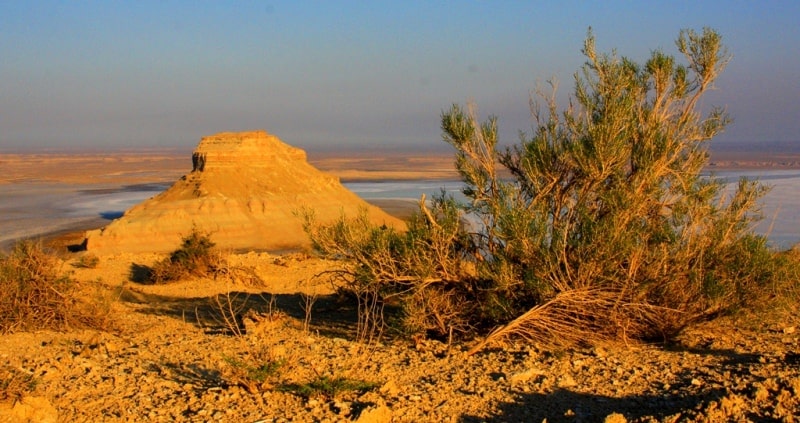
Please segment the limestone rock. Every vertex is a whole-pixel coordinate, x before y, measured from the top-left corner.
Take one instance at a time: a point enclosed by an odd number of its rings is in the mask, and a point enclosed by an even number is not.
[[[380,404],[368,408],[363,410],[356,421],[358,423],[386,423],[391,422],[392,418],[392,413],[390,408],[385,404]]]
[[[101,229],[87,232],[85,245],[88,250],[109,253],[167,252],[177,248],[182,237],[190,233],[193,226],[210,234],[219,248],[235,250],[287,250],[307,247],[309,243],[296,212],[304,208],[313,209],[319,222],[332,221],[342,215],[354,216],[365,208],[373,222],[404,229],[403,222],[368,204],[343,186],[336,177],[321,172],[307,163],[305,151],[288,145],[264,131],[221,133],[203,138],[192,155],[193,169],[164,192],[131,208],[123,216]]]
[[[22,400],[16,403],[11,411],[12,417],[17,419],[13,421],[26,422],[57,423],[58,419],[58,412],[46,398],[37,396],[25,396]]]

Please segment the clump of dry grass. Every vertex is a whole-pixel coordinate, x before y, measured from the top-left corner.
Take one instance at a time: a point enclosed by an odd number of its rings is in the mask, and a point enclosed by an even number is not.
[[[108,323],[110,304],[107,298],[101,301],[86,293],[77,282],[62,272],[62,262],[54,256],[46,252],[40,244],[32,241],[24,241],[15,245],[9,254],[0,258],[0,333],[8,333],[23,330],[52,329],[61,330],[70,327],[89,327],[104,328]]]
[[[33,391],[36,385],[36,381],[31,374],[10,366],[9,365],[0,366],[0,402],[4,402],[8,401],[13,402],[19,400],[25,395]]]
[[[82,255],[73,263],[73,267],[80,268],[90,269],[94,269],[98,266],[100,261],[98,256],[90,253],[87,253]]]

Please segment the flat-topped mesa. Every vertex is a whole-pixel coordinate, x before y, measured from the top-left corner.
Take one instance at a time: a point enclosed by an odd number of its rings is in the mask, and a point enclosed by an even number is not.
[[[307,163],[305,151],[290,146],[264,131],[238,133],[223,133],[202,138],[192,156],[193,171],[178,180],[166,191],[133,207],[102,229],[86,232],[85,247],[90,250],[112,253],[131,252],[169,252],[180,246],[181,239],[196,228],[209,233],[218,247],[235,250],[284,250],[311,247],[298,213],[303,210],[312,210],[320,223],[332,222],[344,215],[353,217],[365,212],[373,223],[403,229],[406,223],[368,204],[343,186],[336,177],[321,172]]]
[[[268,166],[276,161],[287,160],[292,162],[301,161],[306,161],[306,153],[301,149],[290,146],[282,142],[275,136],[262,131],[234,132],[219,133],[211,136],[203,137],[192,155],[193,171],[201,172],[213,169],[222,169],[236,167],[261,167]]]

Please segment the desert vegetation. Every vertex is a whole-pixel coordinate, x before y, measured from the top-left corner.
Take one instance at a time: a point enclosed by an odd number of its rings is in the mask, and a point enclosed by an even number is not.
[[[18,400],[35,389],[36,382],[31,375],[13,367],[5,365],[0,367],[0,401]]]
[[[215,245],[211,238],[211,234],[201,231],[198,227],[193,227],[191,232],[183,237],[180,247],[171,252],[169,256],[154,264],[146,277],[149,282],[159,284],[178,280],[192,276],[199,277],[207,276],[220,270],[224,261],[223,257],[214,249]]]
[[[182,237],[180,245],[165,257],[151,265],[145,265],[136,263],[132,264],[129,275],[129,279],[135,282],[153,284],[162,284],[171,283],[192,278],[202,278],[206,277],[225,280],[235,280],[248,285],[256,285],[261,283],[250,267],[231,266],[226,258],[231,253],[217,249],[210,232],[203,231],[194,225],[190,232]],[[83,259],[77,262],[76,266],[86,266]]]
[[[15,245],[11,252],[0,257],[0,333],[6,333],[44,329],[65,329],[75,327],[94,327],[103,328],[107,321],[111,300],[102,294],[90,295],[62,269],[61,261],[51,253],[45,250],[40,243],[33,241],[21,241]]]
[[[669,339],[693,323],[737,308],[791,278],[789,274],[796,266],[769,249],[764,238],[752,233],[752,224],[760,218],[758,201],[768,188],[755,181],[741,180],[732,192],[724,190],[724,182],[700,175],[708,160],[708,142],[731,121],[723,108],[701,108],[701,99],[711,89],[730,58],[719,34],[712,29],[681,31],[676,43],[684,63],[656,49],[645,63],[597,52],[591,30],[583,47],[586,63],[575,75],[575,88],[567,107],[560,110],[554,93],[539,91],[530,103],[535,124],[532,133],[521,133],[518,144],[503,150],[498,145],[498,120],[495,116],[479,122],[477,107],[454,105],[440,116],[444,141],[453,146],[468,203],[462,205],[442,194],[429,205],[423,200],[406,233],[368,224],[363,217],[320,226],[307,214],[305,227],[319,252],[344,259],[347,264],[340,273],[344,285],[359,301],[364,327],[383,326],[381,307],[395,302],[403,311],[399,326],[405,331],[440,335],[489,333],[483,344],[513,338],[561,346],[609,340]],[[469,219],[481,221],[473,231],[462,223]],[[503,168],[512,178],[500,177]]]

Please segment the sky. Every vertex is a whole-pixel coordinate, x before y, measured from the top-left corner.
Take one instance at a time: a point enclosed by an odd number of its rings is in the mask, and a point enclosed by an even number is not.
[[[374,1],[110,1],[0,1],[0,152],[27,150],[79,151],[167,147],[191,150],[203,136],[219,132],[263,129],[288,143],[310,151],[426,150],[443,146],[439,125],[440,113],[454,103],[475,102],[481,116],[498,115],[501,142],[512,143],[531,126],[529,103],[530,92],[554,79],[559,83],[559,95],[564,99],[573,89],[573,75],[585,61],[580,49],[590,26],[600,51],[616,53],[641,62],[656,48],[678,56],[674,42],[681,28],[718,30],[733,59],[703,104],[725,106],[735,122],[712,143],[762,145],[767,143],[800,144],[800,2],[794,1]]]

